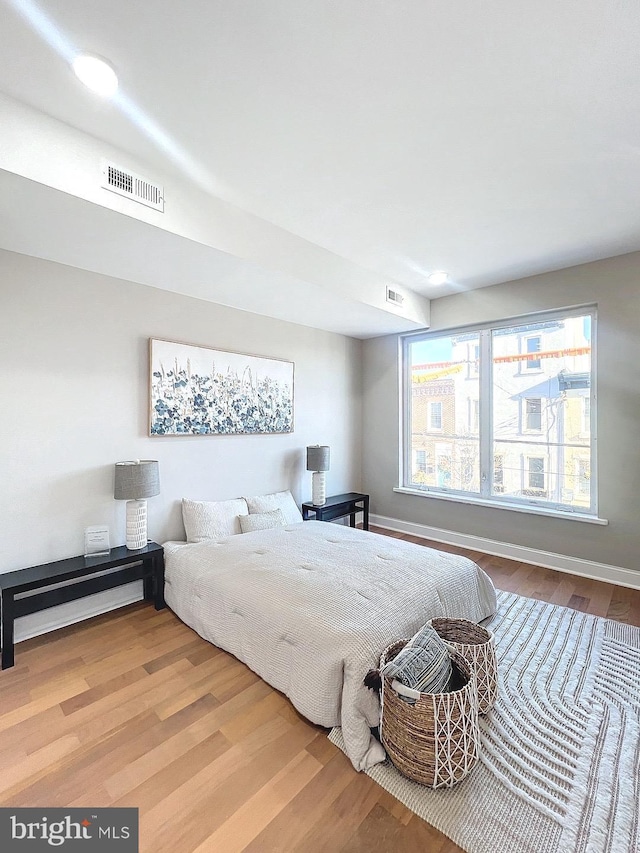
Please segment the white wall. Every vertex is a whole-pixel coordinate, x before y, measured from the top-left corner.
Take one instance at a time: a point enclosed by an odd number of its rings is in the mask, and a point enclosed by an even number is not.
[[[305,471],[304,450],[308,443],[331,445],[331,469],[327,476],[329,493],[359,489],[361,485],[361,341],[232,309],[192,298],[0,250],[0,520],[0,573],[82,553],[84,527],[102,522],[110,525],[113,545],[124,543],[124,503],[113,501],[113,467],[116,460],[154,458],[160,463],[161,495],[148,501],[150,538],[159,541],[183,537],[179,500],[183,497],[216,500],[290,488],[299,504],[310,497],[310,475]],[[295,361],[295,428],[293,434],[261,436],[148,437],[148,338],[155,337]],[[64,606],[74,613],[80,602]],[[116,591],[102,594],[113,601]]]

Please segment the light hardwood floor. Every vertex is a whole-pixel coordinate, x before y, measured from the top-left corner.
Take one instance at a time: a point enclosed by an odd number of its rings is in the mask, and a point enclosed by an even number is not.
[[[287,700],[234,658],[202,640],[167,610],[159,613],[141,603],[17,645],[15,668],[0,673],[0,806],[135,806],[140,809],[141,849],[145,853],[215,853],[284,851],[370,853],[394,852],[451,853],[459,848],[392,798],[365,775],[356,773],[344,755],[327,740],[326,732],[300,717]],[[470,556],[490,574],[497,587],[640,626],[640,592],[397,534],[400,538]]]

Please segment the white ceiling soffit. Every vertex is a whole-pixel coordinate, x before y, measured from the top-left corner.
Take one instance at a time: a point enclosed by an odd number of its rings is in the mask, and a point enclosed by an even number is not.
[[[275,273],[216,249],[43,185],[0,169],[0,248],[49,260],[86,270],[203,299],[258,314],[359,338],[365,338],[417,329],[418,324],[363,303],[337,296],[324,288],[283,274]]]
[[[165,193],[161,210],[145,206],[104,188],[104,162],[114,162],[138,175],[143,167],[122,152],[4,95],[0,95],[0,119],[4,133],[0,164],[6,202],[0,240],[2,248],[36,256],[302,324],[361,337],[421,329],[429,325],[429,301],[405,289],[402,305],[389,305],[386,298],[388,281],[380,276],[209,194],[171,174],[159,175]]]
[[[329,3],[325,0],[243,0],[231,4],[226,0],[158,0],[152,5],[114,0],[6,0],[0,32],[0,89],[14,98],[130,154],[145,174],[168,173],[314,245],[383,281],[435,297],[640,249],[640,219],[636,213],[640,184],[640,62],[640,6],[636,0],[527,0],[443,3],[435,0],[412,0]],[[77,48],[107,56],[118,72],[122,89],[115,104],[94,98],[72,75],[64,57]],[[436,290],[427,283],[428,272],[448,269],[452,281]]]

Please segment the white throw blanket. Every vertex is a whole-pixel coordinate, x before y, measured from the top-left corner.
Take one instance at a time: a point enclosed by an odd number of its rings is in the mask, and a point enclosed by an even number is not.
[[[413,635],[428,619],[437,616],[463,617],[477,622],[496,612],[496,594],[491,580],[474,562],[459,556],[345,526],[310,521],[196,544],[165,543],[166,601],[177,615],[204,638],[236,656],[274,687],[287,695],[299,712],[314,723],[327,727],[341,726],[349,758],[356,769],[363,770],[384,759],[384,751],[369,731],[379,723],[379,697],[362,684],[367,671],[378,666],[380,654],[392,641]]]

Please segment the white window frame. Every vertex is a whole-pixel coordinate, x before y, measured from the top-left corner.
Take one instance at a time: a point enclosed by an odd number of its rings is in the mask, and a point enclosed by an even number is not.
[[[399,336],[400,425],[401,433],[400,462],[400,483],[393,491],[424,497],[443,499],[556,517],[568,517],[598,524],[608,524],[607,520],[598,516],[598,507],[596,411],[597,389],[597,310],[594,304],[574,308],[506,319],[492,323],[463,327],[451,327],[432,332],[415,333]],[[591,476],[590,506],[582,507],[524,496],[493,494],[493,467],[494,445],[492,414],[492,372],[483,366],[492,363],[492,332],[500,329],[543,322],[559,321],[578,316],[591,316],[590,415],[589,441]],[[412,342],[432,338],[449,337],[478,332],[480,345],[479,375],[480,393],[480,492],[465,492],[437,486],[422,486],[418,489],[411,484],[411,388],[409,364],[409,347]],[[550,494],[549,472],[545,470],[546,492]]]

